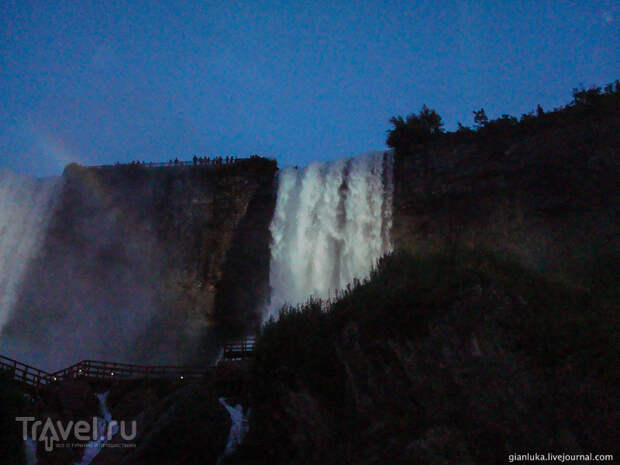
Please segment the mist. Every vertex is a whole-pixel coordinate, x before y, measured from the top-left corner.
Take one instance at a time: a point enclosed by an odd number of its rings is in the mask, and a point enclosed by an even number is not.
[[[58,183],[58,178],[37,179],[14,173],[7,169],[0,167],[0,333],[11,316],[17,297],[19,286],[30,261],[40,248],[42,237],[46,230],[48,222],[54,207],[54,201]]]
[[[3,230],[0,245],[3,309],[3,325],[0,335],[0,353],[50,371],[58,370],[84,359],[105,360],[133,363],[181,363],[203,332],[202,322],[174,313],[174,300],[165,289],[170,287],[165,274],[169,245],[157,239],[156,208],[152,201],[152,187],[149,183],[104,185],[97,177],[85,175],[78,180],[63,174],[62,180],[43,190],[39,181],[4,178],[0,211]]]

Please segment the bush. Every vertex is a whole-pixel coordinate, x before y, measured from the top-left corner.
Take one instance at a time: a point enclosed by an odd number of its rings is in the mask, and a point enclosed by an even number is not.
[[[420,260],[400,251],[382,258],[372,272],[369,279],[346,290],[331,304],[313,300],[304,305],[282,309],[279,320],[268,322],[258,340],[257,357],[260,370],[267,370],[262,376],[275,375],[280,369],[293,386],[297,383],[309,386],[324,395],[335,393],[343,395],[330,381],[341,369],[334,354],[334,341],[352,321],[358,327],[361,344],[370,344],[377,339],[406,341],[420,337],[428,330],[429,324],[469,298],[469,290],[476,288],[495,288],[513,302],[525,302],[518,317],[511,315],[506,324],[513,326],[522,352],[541,366],[554,366],[570,360],[575,367],[590,372],[604,373],[611,362],[615,318],[591,291],[571,289],[528,271],[513,261],[482,251],[459,251],[453,254],[437,254]],[[480,314],[493,315],[497,310],[497,301],[481,299],[477,304]]]
[[[257,369],[261,374],[259,379],[278,379],[290,388],[297,389],[301,386],[308,386],[315,393],[336,405],[344,405],[344,387],[333,382],[334,379],[342,379],[343,371],[339,363],[334,356],[334,347],[330,322],[322,301],[311,299],[305,304],[294,307],[286,306],[281,309],[278,320],[271,320],[264,326],[256,348],[256,359]]]

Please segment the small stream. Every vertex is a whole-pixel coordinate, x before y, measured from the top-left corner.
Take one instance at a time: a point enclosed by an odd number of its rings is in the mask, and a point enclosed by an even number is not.
[[[98,454],[107,440],[108,426],[112,420],[111,413],[108,408],[106,402],[109,392],[104,393],[96,394],[99,401],[101,413],[102,417],[97,417],[97,427],[98,439],[89,442],[84,450],[84,454],[80,462],[74,465],[89,465]],[[111,434],[113,435],[118,431],[118,426],[114,424],[111,430]]]
[[[106,402],[109,392],[96,394],[99,401],[99,405],[102,417],[97,417],[97,428],[98,440],[90,441],[85,447],[83,456],[79,462],[75,462],[75,465],[89,465],[98,454],[107,440],[108,426],[112,420],[111,413],[108,408]],[[38,461],[37,456],[37,441],[30,438],[24,439],[24,451],[27,465],[37,465]],[[118,429],[118,425],[112,425],[111,434],[114,435]]]
[[[242,442],[249,429],[249,425],[248,421],[251,410],[250,408],[245,416],[244,414],[243,405],[238,404],[234,407],[228,404],[226,398],[219,398],[219,402],[225,407],[229,414],[232,422],[226,447],[224,453],[218,459],[217,463],[220,464],[223,458],[232,454]]]

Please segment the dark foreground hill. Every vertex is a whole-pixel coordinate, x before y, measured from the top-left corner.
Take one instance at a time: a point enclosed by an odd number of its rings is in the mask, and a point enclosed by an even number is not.
[[[575,290],[552,282],[519,266],[486,253],[456,253],[417,259],[402,253],[384,258],[368,282],[353,287],[327,308],[318,301],[284,311],[279,320],[266,326],[259,341],[255,371],[255,389],[249,435],[232,464],[392,464],[399,463],[434,464],[505,463],[509,454],[539,451],[614,453],[617,446],[616,428],[620,420],[617,390],[620,380],[617,364],[618,330],[617,298],[592,290]]]

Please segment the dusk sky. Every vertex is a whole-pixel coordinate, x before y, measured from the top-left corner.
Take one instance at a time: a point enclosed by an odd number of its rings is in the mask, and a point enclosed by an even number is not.
[[[483,106],[491,119],[505,113],[519,116],[541,104],[546,110],[569,102],[574,86],[603,85],[620,77],[620,4],[616,1],[345,1],[222,1],[214,2],[32,1],[2,1],[0,55],[0,166],[39,176],[61,173],[66,163],[104,164],[134,160],[163,161],[171,158],[190,159],[194,154],[246,156],[255,153],[276,158],[280,165],[303,165],[384,148],[390,116],[418,111],[424,102],[441,114],[449,130],[459,122],[472,124],[472,110]]]

